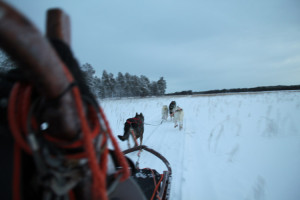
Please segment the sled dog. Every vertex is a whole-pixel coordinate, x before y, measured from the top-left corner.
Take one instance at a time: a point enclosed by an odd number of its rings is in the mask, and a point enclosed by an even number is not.
[[[176,106],[176,101],[172,101],[169,106],[169,112],[171,120],[173,116],[174,118],[174,113]]]
[[[130,134],[132,136],[135,143],[134,147],[135,146],[138,146],[137,139],[140,138],[140,144],[138,145],[142,145],[143,136],[144,130],[144,117],[142,113],[138,114],[136,112],[136,116],[133,118],[131,118],[127,119],[124,125],[124,132],[123,136],[119,135],[118,134],[118,138],[122,141],[123,141],[127,140],[128,144],[128,148],[130,148],[130,142],[129,138]]]
[[[166,105],[165,104],[162,108],[162,120],[167,120],[168,116],[168,106]]]
[[[182,130],[183,126],[183,121],[184,113],[183,109],[178,106],[176,106],[176,108],[174,112],[174,123],[175,123],[174,127],[176,128],[178,125],[179,123],[179,130]]]

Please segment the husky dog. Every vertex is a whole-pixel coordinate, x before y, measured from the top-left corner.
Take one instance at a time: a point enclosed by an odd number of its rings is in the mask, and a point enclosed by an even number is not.
[[[128,148],[130,148],[130,144],[129,137],[131,134],[133,138],[135,143],[135,146],[138,146],[137,139],[140,138],[140,145],[142,145],[143,136],[144,130],[144,117],[142,113],[138,114],[136,112],[136,116],[133,118],[131,118],[127,119],[124,125],[124,132],[123,136],[119,135],[118,134],[118,138],[122,141],[123,141],[127,140],[128,144]]]
[[[179,122],[179,130],[182,130],[183,126],[183,121],[184,113],[183,109],[178,106],[176,106],[176,108],[174,112],[174,123],[175,123],[174,127],[176,128],[178,125]]]
[[[169,106],[169,112],[171,120],[173,116],[174,118],[174,113],[176,106],[176,101],[172,101]]]
[[[162,108],[162,120],[167,120],[168,116],[168,106],[166,105],[165,104]]]

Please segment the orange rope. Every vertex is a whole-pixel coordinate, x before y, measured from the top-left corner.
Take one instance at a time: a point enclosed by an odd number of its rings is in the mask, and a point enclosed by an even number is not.
[[[106,147],[100,158],[100,166],[98,165],[97,160],[96,154],[94,148],[94,147],[90,133],[91,131],[85,116],[83,105],[80,95],[80,92],[78,88],[74,87],[72,91],[75,98],[76,107],[81,122],[81,126],[83,134],[83,139],[84,145],[89,161],[89,165],[91,169],[93,176],[93,199],[99,199],[106,200],[108,199],[107,195],[106,186],[106,177],[108,149]],[[105,123],[107,130],[108,135],[112,141],[114,147],[116,152],[117,158],[121,161],[120,163],[123,168],[122,170],[123,172],[122,180],[128,179],[129,174],[129,170],[128,165],[124,157],[119,148],[114,137],[113,137],[107,121],[103,112],[99,107],[101,116]],[[69,71],[64,66],[64,70],[69,81],[72,82],[73,78]],[[106,135],[102,136],[106,139]]]
[[[152,200],[153,200],[154,197],[157,192],[158,194],[158,189],[163,179],[164,175],[162,174],[161,173],[161,177],[158,183],[157,183],[152,196],[151,199]],[[156,197],[160,200],[160,197],[157,195]]]
[[[80,158],[84,157],[88,158],[88,164],[92,173],[92,178],[93,182],[92,189],[92,193],[93,199],[107,200],[106,181],[106,177],[108,157],[108,153],[109,151],[106,145],[107,139],[110,139],[114,148],[116,157],[122,169],[116,173],[122,173],[121,181],[126,180],[130,175],[128,164],[123,154],[118,145],[117,141],[113,135],[106,118],[101,107],[99,109],[100,115],[103,120],[105,127],[101,127],[95,110],[89,109],[92,116],[88,116],[93,126],[93,130],[91,130],[88,119],[85,114],[84,108],[79,89],[73,86],[72,91],[75,101],[76,109],[80,120],[82,132],[83,135],[81,140],[71,143],[54,138],[46,134],[43,136],[48,140],[63,148],[74,148],[83,146],[85,151],[75,155],[66,155],[67,158]],[[8,118],[10,129],[15,140],[14,157],[13,193],[13,200],[19,200],[20,198],[21,154],[21,149],[31,155],[32,151],[24,138],[27,134],[27,119],[30,106],[30,101],[32,86],[28,85],[21,85],[20,83],[16,83],[13,88],[9,97],[8,114]],[[103,150],[98,161],[94,144],[94,138],[101,133],[104,141],[100,145]],[[64,71],[69,82],[73,82],[73,77],[65,66]]]
[[[160,197],[158,195],[158,189],[164,177],[164,176],[163,174],[159,174],[161,175],[160,179],[158,183],[156,183],[155,174],[153,170],[149,168],[143,168],[149,170],[150,170],[152,174],[153,179],[155,188],[152,195],[151,200],[153,200],[154,197],[157,192],[157,196],[156,197],[160,200]]]

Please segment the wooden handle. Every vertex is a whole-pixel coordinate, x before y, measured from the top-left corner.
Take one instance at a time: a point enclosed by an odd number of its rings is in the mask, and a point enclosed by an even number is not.
[[[63,71],[63,64],[49,43],[42,35],[26,18],[3,2],[0,2],[0,46],[24,68],[29,71],[30,80],[33,80],[40,93],[50,98],[54,98],[61,94],[68,85],[69,83]]]
[[[63,93],[70,83],[70,80],[68,80],[64,71],[64,65],[46,38],[23,16],[15,10],[3,2],[0,2],[0,45],[13,59],[17,61],[20,67],[24,69],[25,73],[38,91],[40,95],[50,99],[56,98]],[[43,118],[49,120],[53,125],[51,126],[53,135],[60,138],[71,139],[75,137],[80,129],[80,125],[75,106],[74,99],[70,91],[59,99],[59,105],[54,109],[48,109],[48,112],[45,112]],[[65,41],[69,41],[69,35],[66,31],[62,31],[64,26],[67,22],[63,20],[64,22],[57,26],[58,28],[49,28],[49,35],[53,36],[57,36]],[[54,18],[50,17],[50,22]],[[67,19],[65,16],[63,19]],[[55,31],[60,30],[60,32]]]
[[[51,9],[47,11],[47,20],[46,31],[46,35],[48,38],[52,38],[59,39],[64,42],[69,46],[71,45],[71,38],[70,25],[70,21],[69,16],[60,9]]]

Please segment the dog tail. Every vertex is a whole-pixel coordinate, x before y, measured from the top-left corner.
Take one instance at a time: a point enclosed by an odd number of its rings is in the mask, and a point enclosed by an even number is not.
[[[122,141],[124,141],[125,140],[123,136],[119,135],[118,134],[118,138]]]

